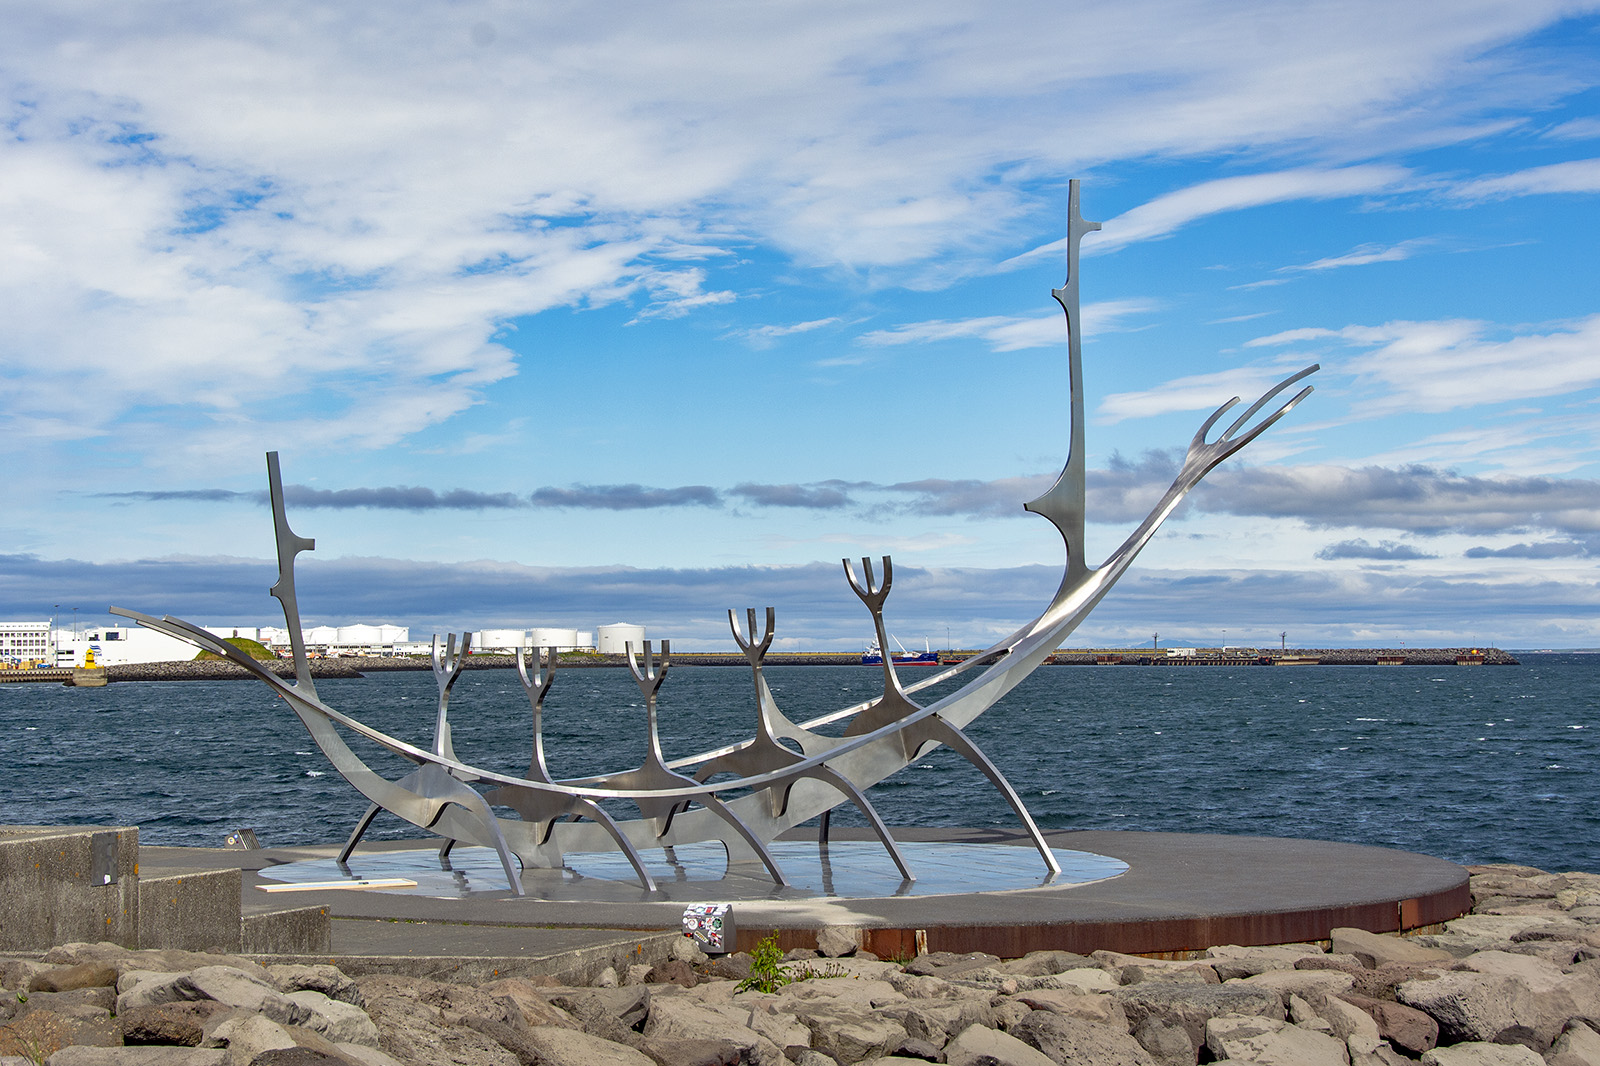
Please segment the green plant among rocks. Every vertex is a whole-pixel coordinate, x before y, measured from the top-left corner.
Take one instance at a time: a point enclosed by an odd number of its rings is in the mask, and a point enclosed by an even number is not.
[[[766,993],[774,993],[786,985],[799,981],[850,976],[839,963],[831,962],[819,970],[806,963],[796,966],[783,964],[783,953],[777,942],[777,934],[775,930],[770,936],[761,940],[750,954],[751,962],[750,975],[739,983],[736,992],[753,990]]]
[[[740,982],[737,988],[739,992],[754,990],[765,993],[774,993],[796,979],[789,968],[782,964],[783,954],[777,943],[776,931],[771,935],[759,941],[751,953],[751,968],[749,976]]]

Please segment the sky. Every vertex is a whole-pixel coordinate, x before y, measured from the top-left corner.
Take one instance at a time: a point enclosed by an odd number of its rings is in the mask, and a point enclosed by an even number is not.
[[[683,649],[730,650],[725,610],[775,606],[779,650],[860,648],[872,631],[839,560],[894,557],[888,629],[906,645],[982,647],[1041,610],[1061,577],[1062,543],[1049,523],[1021,510],[1062,468],[1069,432],[1066,332],[1051,290],[1064,282],[1067,181],[1081,178],[1083,215],[1104,225],[1084,242],[1081,272],[1090,563],[1106,558],[1161,495],[1209,411],[1316,362],[1315,393],[1199,488],[1069,644],[1600,647],[1600,283],[1600,2],[1025,2],[577,4],[1,3],[0,422],[8,461],[0,520],[0,616],[102,619],[109,604],[211,624],[282,624],[266,591],[276,576],[263,452],[280,452],[294,530],[318,542],[298,571],[305,623],[389,622],[432,630],[639,623]]]

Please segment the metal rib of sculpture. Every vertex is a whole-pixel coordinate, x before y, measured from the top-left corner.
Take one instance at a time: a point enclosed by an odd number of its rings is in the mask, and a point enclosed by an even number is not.
[[[646,641],[640,658],[629,644],[628,664],[646,704],[647,749],[639,768],[595,777],[556,779],[546,765],[542,739],[543,703],[555,677],[556,652],[549,648],[543,673],[535,651],[532,678],[520,654],[516,662],[532,709],[533,742],[528,774],[522,778],[482,769],[458,758],[450,739],[447,700],[469,646],[464,636],[457,655],[453,638],[442,656],[435,638],[434,668],[441,687],[433,743],[426,749],[388,735],[328,706],[319,698],[309,670],[294,583],[294,558],[315,544],[294,534],[288,525],[277,454],[269,453],[267,463],[280,573],[270,592],[281,604],[294,658],[294,681],[281,678],[215,635],[172,616],[157,618],[114,607],[111,611],[219,654],[247,669],[285,699],[340,774],[372,803],[340,855],[346,859],[380,809],[444,838],[442,858],[458,839],[495,849],[513,893],[524,893],[517,867],[559,868],[566,852],[622,851],[648,892],[656,889],[639,851],[710,840],[723,843],[730,863],[761,862],[777,886],[788,883],[767,845],[781,833],[818,817],[825,842],[829,811],[847,801],[862,811],[905,879],[914,876],[892,835],[866,797],[866,790],[943,744],[958,752],[985,774],[1011,805],[1053,875],[1059,867],[1018,795],[962,730],[1036,669],[1109,591],[1162,523],[1207,473],[1265,431],[1312,391],[1308,385],[1250,426],[1275,398],[1319,368],[1311,365],[1268,391],[1212,441],[1208,435],[1238,397],[1214,411],[1195,434],[1178,475],[1156,507],[1101,567],[1089,568],[1084,557],[1085,493],[1084,411],[1079,310],[1079,245],[1084,235],[1101,227],[1080,215],[1078,181],[1069,184],[1066,284],[1052,293],[1066,315],[1070,385],[1070,445],[1064,469],[1049,491],[1023,506],[1049,520],[1063,537],[1067,558],[1061,586],[1039,615],[981,654],[905,687],[885,654],[883,695],[800,724],[782,715],[761,669],[775,629],[775,612],[768,607],[764,635],[757,641],[755,611],[748,610],[748,637],[728,614],[735,638],[751,665],[758,709],[755,735],[725,747],[668,762],[657,735],[656,695],[668,670],[668,643],[663,641],[658,666]],[[868,609],[881,647],[887,647],[883,608],[893,580],[890,559],[883,557],[883,584],[875,585],[871,561],[863,559],[864,583],[844,561],[849,585]],[[346,744],[341,728],[413,763],[417,769],[393,782],[373,770]],[[911,695],[965,673],[976,673],[959,689],[923,707]],[[599,805],[605,800],[630,800],[640,817],[618,821]],[[841,736],[823,735],[818,728],[848,719]],[[496,816],[494,806],[516,811],[517,818]]]

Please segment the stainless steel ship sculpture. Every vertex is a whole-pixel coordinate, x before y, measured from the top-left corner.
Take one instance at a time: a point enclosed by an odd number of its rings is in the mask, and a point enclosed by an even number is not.
[[[267,455],[279,570],[270,594],[279,599],[293,648],[294,680],[282,679],[225,641],[191,623],[112,607],[113,612],[216,653],[245,668],[287,701],[337,771],[372,803],[339,856],[345,861],[375,816],[384,810],[443,838],[442,856],[459,840],[495,849],[513,893],[523,895],[519,867],[560,868],[566,853],[617,850],[627,857],[645,890],[657,891],[640,851],[712,840],[725,845],[729,864],[760,862],[778,886],[789,884],[768,846],[781,833],[818,817],[825,840],[830,810],[848,801],[862,812],[905,879],[915,876],[865,791],[944,744],[970,761],[1005,797],[1053,875],[1060,867],[1017,793],[963,729],[1037,668],[1108,592],[1162,523],[1209,471],[1249,443],[1313,391],[1309,385],[1253,423],[1276,398],[1319,368],[1314,364],[1274,386],[1213,440],[1207,437],[1238,397],[1213,412],[1192,438],[1182,469],[1157,506],[1102,566],[1090,569],[1084,558],[1085,494],[1084,410],[1079,309],[1079,246],[1084,235],[1101,227],[1080,215],[1078,181],[1069,185],[1066,283],[1051,293],[1065,311],[1070,367],[1070,445],[1066,465],[1050,490],[1024,506],[1055,525],[1066,545],[1065,575],[1043,612],[979,655],[909,685],[902,684],[890,655],[883,658],[883,695],[800,724],[782,713],[763,675],[763,661],[774,636],[775,611],[768,607],[759,633],[754,608],[741,621],[729,610],[730,626],[752,669],[756,704],[754,736],[721,748],[670,761],[663,755],[657,731],[656,696],[669,667],[669,642],[662,641],[658,660],[649,641],[627,646],[628,663],[646,707],[645,753],[639,767],[589,778],[557,779],[546,765],[541,730],[544,703],[558,669],[555,648],[516,661],[533,717],[529,771],[521,777],[485,770],[459,758],[453,747],[447,713],[450,693],[469,650],[468,637],[433,646],[439,693],[433,741],[426,749],[385,734],[325,704],[317,694],[307,659],[295,589],[294,558],[315,545],[288,526],[277,453]],[[880,583],[868,558],[859,579],[846,559],[848,583],[870,613],[880,648],[888,646],[883,611],[894,575],[886,555]],[[412,762],[416,769],[392,782],[374,771],[347,744],[341,729]],[[962,687],[924,707],[914,694],[965,673],[972,675]],[[600,804],[628,800],[639,816],[618,821]],[[845,721],[841,735],[825,735],[820,728]],[[496,806],[515,812],[516,818],[496,815]]]

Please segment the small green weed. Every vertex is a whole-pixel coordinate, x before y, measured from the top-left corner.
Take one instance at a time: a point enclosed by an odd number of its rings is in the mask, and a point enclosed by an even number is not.
[[[773,994],[787,984],[800,981],[850,976],[838,962],[830,962],[820,970],[807,963],[796,966],[783,965],[783,953],[777,942],[777,935],[775,930],[769,937],[762,939],[751,953],[751,973],[736,988],[737,992],[752,990]]]
[[[737,992],[752,990],[767,993],[774,993],[796,979],[782,963],[783,953],[777,942],[777,935],[775,930],[772,935],[759,941],[751,955],[751,974],[738,984]]]

